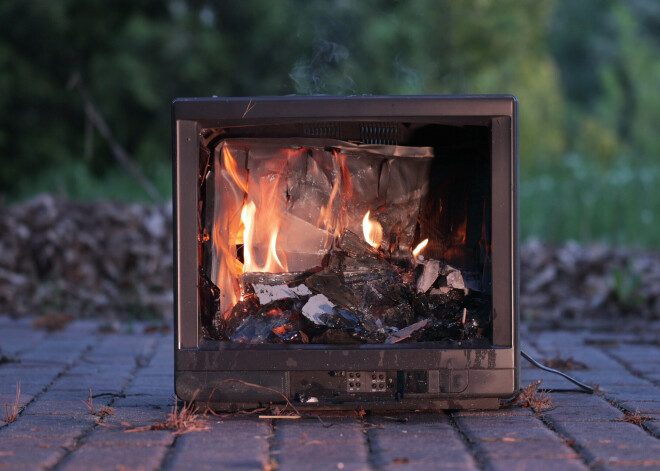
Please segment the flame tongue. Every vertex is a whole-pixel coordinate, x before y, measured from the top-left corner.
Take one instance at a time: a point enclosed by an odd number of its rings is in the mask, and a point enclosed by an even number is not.
[[[421,242],[420,242],[412,252],[414,257],[417,257],[421,252],[427,245],[429,241],[428,237]]]
[[[254,202],[248,202],[243,207],[241,214],[241,218],[244,228],[243,232],[244,258],[243,272],[282,272],[287,270],[277,254],[277,238],[279,231],[279,225],[272,225],[270,228],[270,234],[266,259],[264,265],[259,265],[256,261],[254,250],[255,220],[255,215],[257,210]]]
[[[370,219],[370,211],[367,211],[363,219],[362,225],[363,227],[363,234],[366,242],[374,248],[378,248],[381,244],[383,236],[383,230],[381,225],[378,221]]]
[[[247,194],[248,190],[247,182],[240,176],[239,176],[237,163],[235,159],[231,154],[227,146],[223,146],[222,151],[223,164],[225,169],[239,188]]]
[[[254,257],[252,243],[254,232],[254,219],[256,210],[256,206],[252,201],[243,206],[241,213],[241,220],[243,224],[244,264],[244,272],[248,271],[252,271]]]

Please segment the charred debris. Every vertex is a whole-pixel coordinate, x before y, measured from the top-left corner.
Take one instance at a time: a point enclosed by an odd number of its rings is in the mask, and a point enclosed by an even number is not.
[[[202,334],[209,339],[254,344],[394,344],[412,342],[443,342],[454,345],[488,344],[492,335],[490,282],[487,251],[482,254],[480,263],[466,263],[464,256],[489,245],[480,222],[485,211],[482,199],[468,205],[468,184],[461,184],[455,169],[444,167],[445,180],[438,180],[433,148],[383,145],[361,145],[329,139],[227,139],[219,135],[202,148],[200,157],[199,256],[199,293]],[[429,245],[423,255],[413,255],[413,246],[425,238]],[[449,189],[455,193],[438,195],[436,188]],[[370,220],[370,210],[377,210],[378,220]],[[468,216],[468,206],[478,217]],[[447,199],[444,210],[438,201]],[[440,212],[448,217],[437,219]]]
[[[305,272],[287,273],[245,273],[241,278],[244,296],[229,312],[222,313],[218,310],[220,291],[205,275],[201,276],[207,315],[203,322],[203,333],[207,338],[244,343],[332,344],[393,344],[403,342],[440,341],[451,344],[472,344],[484,342],[491,327],[490,296],[468,286],[470,277],[449,264],[437,260],[408,257],[386,258],[384,253],[369,245],[347,229],[336,242],[321,266]]]

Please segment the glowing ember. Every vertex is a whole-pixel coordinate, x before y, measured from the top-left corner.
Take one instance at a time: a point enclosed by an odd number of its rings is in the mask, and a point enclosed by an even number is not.
[[[417,257],[421,252],[427,245],[429,241],[428,237],[421,242],[420,242],[412,252],[414,257]]]
[[[363,230],[365,241],[373,247],[378,248],[381,244],[383,237],[383,230],[381,225],[378,221],[370,219],[370,211],[367,211],[364,217],[362,222]]]

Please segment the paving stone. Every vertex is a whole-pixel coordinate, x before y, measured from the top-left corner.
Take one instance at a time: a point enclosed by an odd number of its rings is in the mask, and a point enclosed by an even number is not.
[[[18,381],[22,386],[31,385],[37,385],[43,388],[49,384],[60,374],[67,368],[62,364],[54,364],[45,365],[41,363],[37,365],[26,362],[8,364],[0,369],[0,390],[5,391],[9,388],[15,387]]]
[[[131,469],[262,469],[272,458],[281,469],[372,469],[395,470],[454,469],[461,470],[540,469],[585,470],[585,460],[596,469],[632,470],[660,468],[657,460],[660,455],[660,389],[652,381],[660,382],[660,362],[654,361],[658,346],[611,341],[619,339],[634,343],[635,337],[577,332],[525,332],[525,349],[538,359],[572,357],[590,368],[567,373],[602,386],[606,397],[568,392],[550,393],[555,409],[540,416],[523,407],[504,407],[498,410],[405,414],[396,417],[405,424],[375,413],[366,420],[324,418],[325,426],[314,420],[260,420],[255,417],[204,418],[211,430],[178,435],[168,431],[125,432],[127,428],[153,425],[165,420],[173,403],[173,335],[98,334],[94,322],[73,323],[65,332],[49,333],[32,329],[29,320],[12,321],[0,316],[0,344],[5,352],[16,351],[20,361],[0,365],[0,405],[14,401],[17,379],[22,383],[21,404],[28,404],[14,424],[0,423],[0,467],[35,469],[45,465],[59,469],[115,469],[122,466]],[[544,388],[575,389],[572,383],[523,364],[521,373],[523,385],[541,377]],[[116,413],[99,421],[82,403],[91,387],[95,395],[108,391],[116,394],[94,398],[96,408],[110,404]],[[616,421],[623,413],[607,402],[616,398],[619,408],[652,416],[655,420],[636,425]],[[609,341],[612,345],[593,343],[595,337]]]
[[[563,392],[559,393],[548,393],[554,406],[559,407],[593,407],[612,406],[604,397],[594,394],[571,392]]]
[[[68,439],[59,439],[56,437],[32,436],[18,437],[5,437],[4,435],[0,441],[0,469],[13,468],[35,469],[42,468],[51,467],[55,465],[61,457],[65,455],[66,451],[64,447],[72,445],[72,440]]]
[[[522,407],[517,405],[502,405],[500,409],[490,410],[466,410],[452,411],[451,413],[452,417],[498,417],[521,416],[531,416],[535,415],[531,409]]]
[[[106,377],[99,377],[95,378],[87,375],[64,375],[56,380],[49,388],[49,390],[58,391],[66,391],[75,394],[88,393],[91,388],[94,394],[106,393],[113,394],[120,394],[124,389],[130,380],[130,376]]]
[[[603,401],[603,404],[593,404],[576,407],[559,406],[552,410],[543,412],[543,417],[556,422],[564,422],[575,421],[579,422],[606,421],[622,418],[623,414],[620,410]]]
[[[619,402],[633,401],[637,400],[640,401],[649,401],[660,400],[660,389],[650,384],[644,387],[636,386],[613,386],[603,389],[604,394],[607,399],[613,399]]]
[[[324,419],[326,427],[321,426],[317,420],[306,420],[289,421],[280,419],[275,422],[274,448],[277,454],[276,460],[281,469],[304,470],[340,469],[351,470],[363,469],[368,467],[368,450],[366,444],[366,438],[360,421],[348,419]],[[323,456],[326,458],[320,462],[318,456]]]
[[[489,461],[485,467],[486,471],[537,471],[541,470],[546,471],[585,471],[589,469],[580,459],[576,458],[571,459],[557,458],[533,458],[501,459],[497,458]]]
[[[599,384],[602,388],[606,388],[610,386],[628,385],[637,387],[641,385],[643,386],[648,385],[647,381],[632,374],[624,370],[580,370],[576,371],[567,371],[566,373],[587,384]]]
[[[35,346],[45,337],[45,333],[41,331],[38,331],[30,327],[20,327],[6,326],[6,325],[2,327],[2,349],[4,353],[12,356],[16,355],[20,356],[21,353],[27,351]]]
[[[513,416],[509,417],[457,417],[456,420],[459,427],[471,441],[512,441],[535,440],[560,440],[560,438],[550,430],[538,419],[532,416]]]
[[[617,406],[622,408],[632,413],[638,412],[641,414],[660,414],[660,400],[656,401],[632,401],[618,402]]]
[[[24,354],[20,356],[20,360],[38,360],[53,364],[63,364],[67,365],[72,364],[75,360],[79,359],[82,354],[94,341],[88,338],[85,342],[64,339],[46,338],[45,340]]]
[[[4,427],[0,428],[0,438],[12,436],[35,437],[55,436],[70,437],[76,437],[82,434],[86,430],[95,422],[95,418],[89,415],[81,416],[64,415],[66,416],[45,415],[25,416],[21,415],[17,421]]]
[[[124,444],[118,445],[89,445],[85,444],[72,452],[58,469],[65,470],[104,470],[115,471],[119,469],[138,469],[146,471],[159,469],[169,447],[158,445],[150,445],[140,444],[128,446]]]
[[[653,461],[646,462],[642,461],[641,464],[634,464],[628,463],[622,464],[618,463],[610,465],[600,465],[597,467],[598,471],[648,471],[657,469],[657,466],[653,466]]]
[[[155,394],[128,394],[124,397],[117,399],[117,404],[125,407],[155,409],[153,408],[161,409],[165,409],[169,410],[176,402],[175,397],[173,392],[165,393],[161,393]]]
[[[643,423],[643,428],[647,430],[656,437],[660,439],[660,414],[649,414],[647,415],[653,419]]]
[[[119,403],[119,400],[112,404],[114,414],[106,417],[103,422],[110,427],[115,427],[122,430],[127,428],[151,425],[165,421],[171,410],[156,410],[149,408],[143,408],[127,407]]]
[[[500,441],[496,442],[482,441],[475,443],[475,448],[489,459],[508,458],[546,458],[577,459],[581,456],[574,450],[563,442],[553,438],[548,440],[533,440],[510,442]]]
[[[546,349],[547,358],[559,358],[564,359],[571,358],[576,361],[585,364],[591,370],[614,371],[626,371],[626,369],[617,361],[609,356],[599,349],[594,347],[588,347],[581,346],[571,348],[568,350]],[[576,372],[581,370],[576,370]]]
[[[574,387],[568,380],[551,373],[540,370],[536,368],[531,369],[527,368],[522,368],[520,381],[522,388],[529,384],[534,383],[540,380],[542,381],[540,388],[543,389],[570,389]]]
[[[535,344],[540,347],[546,349],[553,349],[558,350],[558,347],[565,347],[560,351],[565,351],[568,349],[573,349],[582,345],[584,338],[588,335],[587,332],[554,331],[540,331],[535,337]]]
[[[601,466],[607,464],[614,464],[618,466],[635,465],[640,465],[647,466],[647,469],[660,469],[660,444],[652,445],[643,445],[639,444],[633,445],[627,445],[615,443],[604,445],[595,445],[585,448],[583,452],[591,464]]]
[[[87,413],[91,410],[82,402],[88,400],[88,391],[81,391],[77,394],[70,391],[60,391],[50,389],[38,397],[38,399],[28,406],[23,413],[29,415],[39,414],[58,415],[65,415]],[[113,398],[110,396],[103,396],[92,399],[92,403],[99,411],[102,406],[108,406]]]
[[[646,380],[652,382],[654,385],[658,386],[660,383],[660,372],[656,373],[644,373],[643,375]]]
[[[633,366],[642,363],[648,363],[657,364],[658,358],[660,358],[660,350],[657,346],[648,344],[646,345],[625,344],[616,348],[608,349],[608,353],[621,361],[622,361]]]
[[[639,426],[623,422],[610,421],[608,422],[573,422],[553,423],[552,426],[565,437],[574,440],[579,447],[606,446],[616,444],[633,446],[639,444],[652,446],[658,441],[651,436]]]
[[[268,449],[272,432],[269,420],[247,419],[239,419],[209,420],[210,430],[202,432],[193,432],[180,436],[176,442],[171,458],[166,469],[171,470],[187,470],[193,468],[197,470],[221,470],[252,469],[261,471],[269,460]]]
[[[173,376],[159,375],[144,375],[141,371],[139,376],[133,380],[127,390],[127,394],[154,393],[161,393],[165,392],[170,394],[174,392],[174,383]]]
[[[175,436],[171,431],[154,430],[135,432],[127,432],[127,428],[122,429],[118,428],[109,428],[105,426],[101,426],[94,429],[89,435],[85,437],[85,444],[88,445],[146,445],[144,446],[159,445],[168,446],[172,444]]]
[[[384,469],[430,469],[476,469],[476,464],[458,431],[442,415],[432,414],[425,414],[421,420],[413,415],[408,423],[387,422],[381,419],[373,422],[381,427],[373,429],[368,432],[370,446],[374,454],[372,460],[377,467]]]

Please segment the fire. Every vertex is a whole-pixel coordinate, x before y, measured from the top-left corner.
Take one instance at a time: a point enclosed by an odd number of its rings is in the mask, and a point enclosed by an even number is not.
[[[213,232],[213,244],[215,256],[213,281],[221,291],[221,310],[226,316],[238,301],[244,299],[239,280],[240,274],[250,272],[264,272],[279,273],[288,271],[285,254],[278,246],[278,237],[281,233],[285,205],[280,176],[284,173],[281,161],[262,170],[259,176],[253,176],[246,164],[246,156],[244,152],[231,150],[224,145],[214,161],[217,171],[215,177],[216,199],[215,203],[216,211]],[[239,259],[239,248],[243,245],[243,259]]]
[[[248,191],[247,181],[240,177],[238,172],[238,168],[236,160],[231,154],[227,146],[223,146],[222,149],[223,162],[223,166],[235,182],[243,192],[247,193]]]
[[[346,162],[347,156],[333,149],[333,171],[335,176],[330,196],[327,204],[321,208],[317,222],[317,227],[332,231],[335,237],[339,237],[349,224],[349,216],[347,210],[348,202],[353,196],[353,188],[351,174]]]
[[[244,261],[243,272],[247,271],[247,267],[251,267],[253,263],[253,249],[252,244],[254,229],[254,218],[256,210],[256,205],[252,202],[244,205],[241,212],[241,221],[243,224],[243,241],[244,247],[243,251],[244,255]]]
[[[412,252],[414,257],[417,257],[421,252],[427,245],[429,241],[428,237],[421,242],[420,242]]]
[[[377,249],[381,244],[383,237],[383,230],[381,225],[378,221],[370,219],[370,211],[367,211],[364,217],[362,222],[364,238],[368,244]]]
[[[252,272],[266,272],[275,273],[287,271],[287,267],[280,259],[277,253],[277,239],[279,232],[279,224],[270,225],[270,229],[268,248],[265,262],[262,266],[256,261],[255,252],[255,215],[257,211],[256,204],[252,201],[245,204],[241,212],[241,220],[243,224],[243,252],[244,256],[243,273]]]

